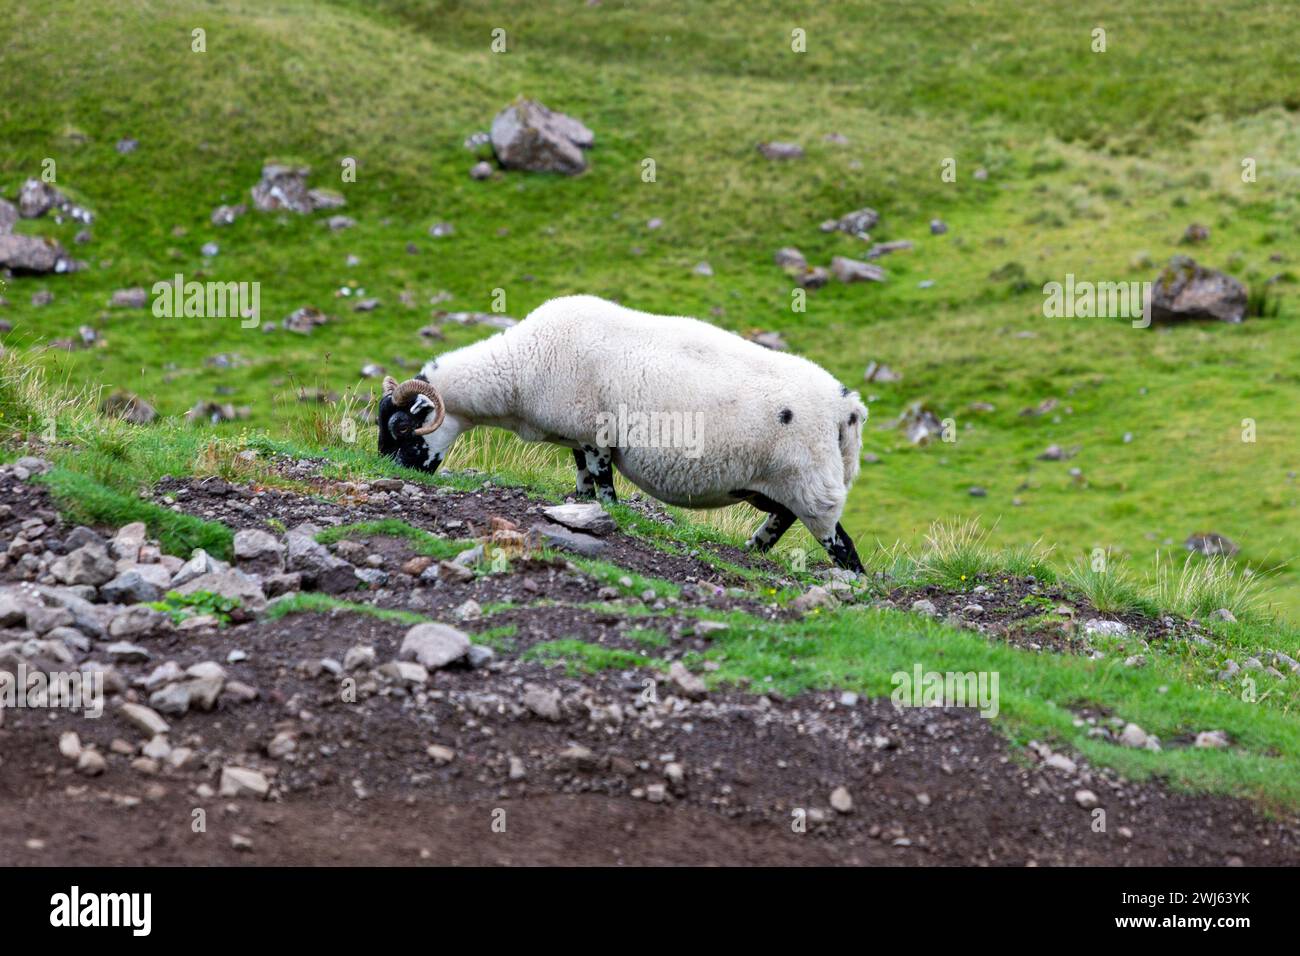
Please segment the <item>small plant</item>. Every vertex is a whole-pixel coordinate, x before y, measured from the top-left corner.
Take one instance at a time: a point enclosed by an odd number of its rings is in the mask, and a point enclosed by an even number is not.
[[[223,627],[230,622],[232,613],[242,606],[239,598],[230,598],[207,591],[197,591],[190,594],[182,594],[176,591],[169,591],[165,596],[164,600],[150,603],[149,606],[170,615],[174,624],[178,624],[187,618],[194,616],[211,616],[216,618]]]

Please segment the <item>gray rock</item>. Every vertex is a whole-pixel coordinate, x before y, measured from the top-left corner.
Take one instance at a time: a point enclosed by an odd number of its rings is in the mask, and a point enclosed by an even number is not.
[[[585,556],[597,556],[605,550],[605,542],[598,538],[568,529],[560,525],[549,523],[539,523],[532,526],[531,531],[537,534],[545,546],[563,549]]]
[[[872,208],[863,208],[843,215],[839,219],[830,221],[830,232],[835,230],[856,236],[863,236],[879,222],[879,214]]]
[[[852,813],[853,809],[853,802],[849,791],[844,786],[840,786],[834,789],[830,796],[830,802],[831,806],[837,813],[844,814]]]
[[[582,172],[588,167],[584,151],[594,144],[594,134],[577,119],[550,110],[540,103],[521,98],[500,112],[491,123],[490,140],[497,159],[504,168],[537,172],[556,172],[571,176]]]
[[[804,151],[802,147],[795,143],[773,141],[758,144],[757,149],[766,159],[777,161],[787,161],[804,157]]]
[[[703,699],[707,694],[707,688],[703,680],[689,671],[681,661],[674,661],[670,666],[668,674],[670,684],[685,697],[696,700]]]
[[[466,634],[450,626],[431,622],[416,625],[406,632],[398,656],[403,660],[413,660],[430,670],[439,669],[466,656],[470,652],[471,642]]]
[[[198,592],[208,592],[232,599],[238,599],[243,607],[256,611],[265,608],[266,598],[258,578],[235,568],[227,568],[226,570],[207,574],[194,578],[175,589],[184,596]]]
[[[836,256],[832,258],[831,271],[840,282],[850,283],[862,281],[883,282],[887,279],[884,269],[871,263],[840,256]]]
[[[172,577],[171,586],[177,588],[200,576],[225,570],[230,566],[211,556],[202,547],[193,551],[191,557]]]
[[[1098,619],[1086,621],[1084,627],[1085,633],[1089,636],[1123,637],[1129,633],[1129,628],[1123,622]]]
[[[243,570],[260,574],[279,574],[284,568],[285,546],[273,535],[266,531],[258,529],[243,529],[235,533],[233,545],[235,562]]]
[[[56,560],[50,568],[51,574],[61,583],[69,585],[88,585],[99,586],[112,579],[116,573],[116,565],[105,549],[92,544],[83,546]]]
[[[566,504],[545,508],[543,513],[550,520],[573,530],[597,536],[604,536],[616,530],[616,522],[597,502]]]
[[[834,607],[837,602],[834,596],[825,588],[818,585],[814,585],[790,602],[789,607],[792,610],[802,614],[818,608]]]
[[[143,287],[133,287],[114,291],[108,305],[113,308],[144,308],[148,303],[148,294]]]
[[[64,607],[56,607],[50,608],[34,603],[27,608],[26,619],[26,626],[37,635],[43,635],[57,628],[70,627],[74,621],[72,613]]]
[[[165,734],[169,732],[170,726],[160,715],[151,709],[142,705],[130,703],[124,703],[121,707],[121,711],[126,720],[150,738],[160,734]]]
[[[495,656],[495,652],[491,647],[475,644],[471,644],[467,656],[467,660],[472,668],[481,668],[486,666],[494,660]]]
[[[354,567],[348,562],[332,554],[309,533],[296,529],[286,536],[288,570],[301,572],[305,583],[328,593],[338,593],[354,589],[358,582]]]
[[[559,721],[561,716],[560,705],[560,694],[557,689],[544,687],[534,684],[529,684],[525,686],[522,702],[523,706],[529,711],[546,720],[553,721]]]
[[[1247,304],[1247,291],[1239,281],[1224,273],[1202,267],[1189,257],[1180,255],[1173,257],[1152,284],[1150,308],[1152,322],[1197,319],[1211,319],[1235,324],[1243,321]]]
[[[912,602],[911,609],[913,612],[925,614],[931,616],[937,615],[938,611],[937,606],[931,601],[927,599],[920,599]]]
[[[121,639],[127,639],[148,636],[166,629],[170,626],[170,619],[167,615],[144,604],[139,604],[125,608],[112,618],[108,631],[110,636]]]
[[[171,716],[183,716],[189,711],[191,701],[190,690],[187,683],[172,683],[152,693],[149,699],[150,707],[159,712]]]
[[[264,798],[268,795],[270,787],[269,782],[265,775],[256,770],[232,765],[227,765],[222,768],[219,790],[221,797],[232,797],[249,796]]]
[[[1239,550],[1238,546],[1231,540],[1225,536],[1214,532],[1196,533],[1189,536],[1184,543],[1186,550],[1208,556],[1224,555],[1229,557],[1237,554]]]
[[[1226,732],[1219,730],[1199,732],[1195,739],[1195,746],[1199,748],[1216,749],[1221,749],[1226,748],[1230,745],[1230,741]]]
[[[100,588],[100,596],[106,602],[120,604],[132,604],[156,601],[170,588],[170,575],[160,563],[152,565],[138,565],[119,574]]]

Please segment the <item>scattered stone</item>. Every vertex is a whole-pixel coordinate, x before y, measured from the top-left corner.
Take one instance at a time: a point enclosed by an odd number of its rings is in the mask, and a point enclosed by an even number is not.
[[[153,406],[138,396],[126,390],[118,389],[107,396],[101,404],[101,411],[107,416],[119,418],[136,425],[148,425],[157,418],[157,413]]]
[[[108,305],[113,308],[144,308],[148,303],[148,295],[143,287],[132,287],[132,288],[117,290],[113,293]]]
[[[222,767],[219,792],[222,797],[253,796],[264,799],[269,793],[269,783],[264,774],[257,770],[231,765]]]
[[[345,204],[343,197],[333,191],[308,189],[306,181],[311,169],[307,167],[269,164],[263,167],[261,179],[251,190],[254,208],[263,212],[285,210],[305,215],[317,209],[337,208]]]
[[[67,759],[73,761],[77,761],[82,752],[82,746],[79,737],[75,731],[66,731],[60,735],[59,744],[59,750],[61,755]]]
[[[1086,789],[1079,789],[1074,796],[1075,801],[1081,808],[1089,810],[1099,806],[1099,799],[1093,791]]]
[[[545,546],[571,551],[584,556],[597,556],[605,549],[605,542],[593,536],[571,530],[560,525],[548,523],[539,523],[532,526],[531,533],[538,535]]]
[[[879,214],[872,208],[863,208],[843,215],[838,219],[829,221],[830,228],[823,231],[833,231],[837,230],[857,237],[866,238],[869,230],[875,227],[879,221]]]
[[[818,585],[814,585],[790,602],[789,608],[798,613],[803,614],[816,609],[834,607],[837,602],[834,596],[825,588]]]
[[[8,268],[16,273],[57,274],[73,272],[80,268],[80,264],[73,260],[56,240],[48,237],[9,234],[0,236],[0,268]]]
[[[910,609],[914,612],[934,616],[938,615],[938,610],[935,604],[931,601],[927,599],[920,599],[912,602]]]
[[[882,268],[871,263],[840,256],[836,256],[832,258],[831,270],[838,280],[845,283],[850,283],[862,281],[882,282],[886,281],[886,273]]]
[[[235,562],[244,570],[261,574],[276,574],[283,571],[285,548],[274,535],[259,529],[243,529],[235,532],[233,544]]]
[[[1248,300],[1246,288],[1236,279],[1224,273],[1202,267],[1188,256],[1174,256],[1151,285],[1150,315],[1153,322],[1195,319],[1211,319],[1235,324],[1243,321]]]
[[[948,230],[947,224],[941,219],[935,218],[930,221],[929,226],[931,234],[936,235],[945,234]]]
[[[560,707],[560,693],[558,689],[540,686],[535,684],[527,684],[522,699],[523,706],[529,711],[541,718],[550,721],[559,721],[561,716]]]
[[[614,532],[617,526],[613,518],[597,502],[586,503],[566,504],[545,508],[543,512],[547,518],[570,529],[592,535],[603,536]]]
[[[491,125],[490,140],[494,153],[503,168],[536,172],[554,172],[575,176],[587,168],[586,150],[594,144],[594,134],[581,122],[562,113],[554,112],[538,102],[521,98],[497,114]]]
[[[1124,637],[1129,633],[1129,628],[1123,622],[1099,619],[1092,619],[1084,623],[1085,634],[1089,636]]]
[[[1229,557],[1236,555],[1239,550],[1238,546],[1226,536],[1213,532],[1207,533],[1195,533],[1189,536],[1184,543],[1186,550],[1208,556],[1222,555]]]
[[[866,367],[864,374],[864,380],[868,382],[883,383],[891,383],[901,381],[903,376],[888,366],[873,360]]]
[[[670,666],[668,674],[669,680],[673,687],[688,698],[696,700],[703,699],[707,694],[707,688],[703,680],[689,671],[681,661],[674,661]]]
[[[1230,745],[1230,741],[1225,731],[1219,730],[1199,732],[1195,739],[1195,746],[1199,748],[1214,749],[1221,749],[1226,748]]]
[[[841,814],[850,814],[853,810],[853,803],[852,798],[847,788],[843,786],[839,786],[833,790],[830,796],[830,802],[832,809]]]
[[[799,145],[794,143],[772,141],[758,144],[757,149],[765,158],[775,161],[784,161],[802,158],[805,150]]]
[[[106,769],[107,765],[104,757],[95,750],[85,749],[80,752],[76,762],[76,768],[78,772],[86,776],[100,776]]]
[[[456,755],[453,749],[444,745],[432,744],[426,748],[427,755],[434,761],[437,766],[443,766],[450,763],[454,760]]]
[[[437,670],[465,657],[470,650],[471,642],[467,634],[447,625],[431,622],[413,626],[406,632],[398,656],[403,660],[413,660],[430,670]]]
[[[169,732],[170,726],[158,713],[148,707],[142,705],[130,703],[124,703],[121,708],[122,715],[134,726],[149,738]]]

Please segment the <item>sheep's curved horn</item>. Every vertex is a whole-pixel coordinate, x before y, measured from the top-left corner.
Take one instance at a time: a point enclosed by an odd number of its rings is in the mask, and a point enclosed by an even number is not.
[[[412,402],[416,396],[422,395],[430,400],[435,406],[435,414],[433,422],[414,430],[414,435],[426,435],[441,427],[445,417],[445,403],[436,389],[432,384],[416,379],[411,379],[396,385],[391,395],[393,402],[400,406],[405,406]]]
[[[385,398],[391,396],[398,386],[397,381],[391,376],[385,376],[382,385],[382,394]]]

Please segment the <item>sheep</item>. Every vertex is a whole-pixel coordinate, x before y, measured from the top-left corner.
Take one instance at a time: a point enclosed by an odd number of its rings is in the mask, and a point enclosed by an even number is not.
[[[771,350],[694,318],[646,314],[591,295],[552,298],[511,329],[431,360],[408,382],[385,379],[378,414],[379,452],[408,467],[433,473],[461,433],[482,425],[506,428],[528,442],[546,441],[572,449],[577,467],[577,495],[614,501],[613,467],[651,496],[670,504],[702,510],[746,501],[768,515],[748,542],[748,548],[766,553],[798,518],[841,569],[863,571],[854,544],[839,522],[849,490],[858,473],[862,429],[868,414],[858,395],[810,360]]]

